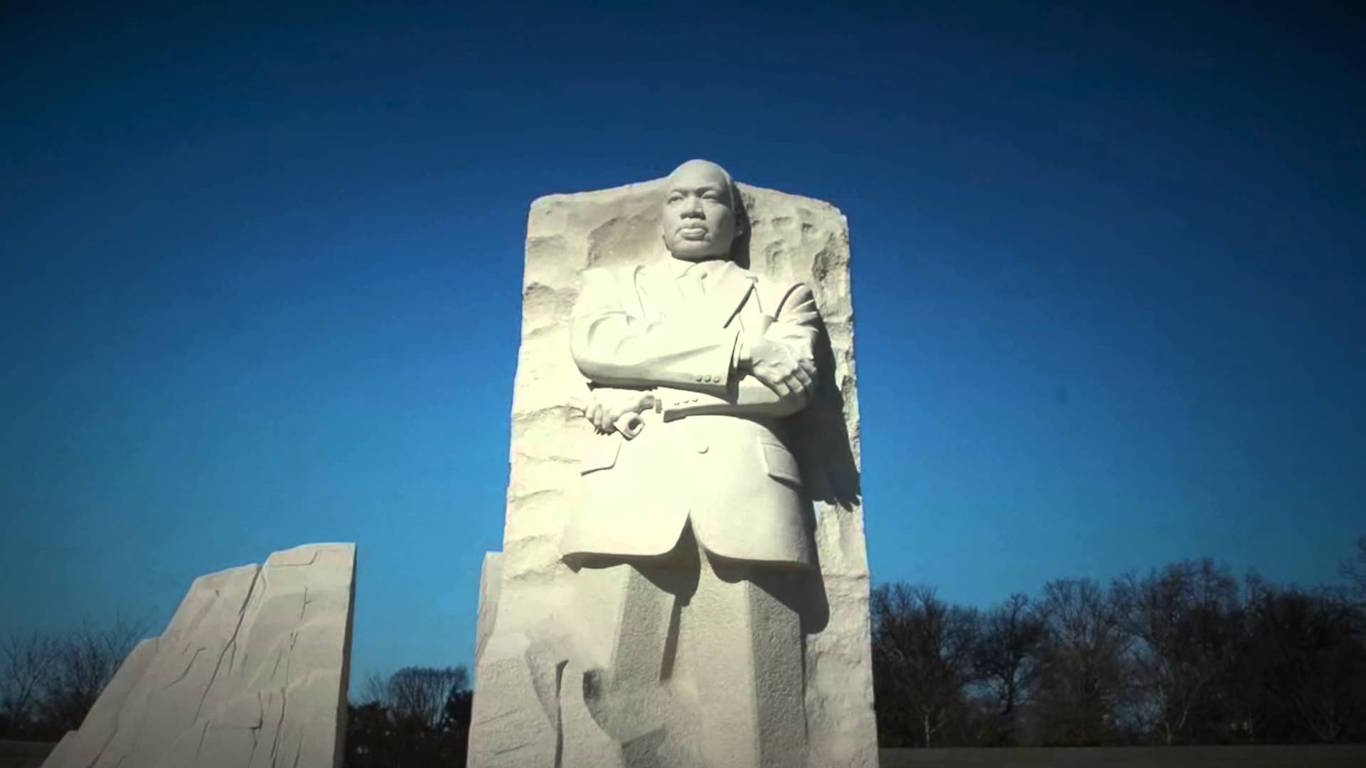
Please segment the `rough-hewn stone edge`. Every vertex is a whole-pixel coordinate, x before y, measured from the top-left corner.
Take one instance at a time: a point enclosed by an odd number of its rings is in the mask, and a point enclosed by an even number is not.
[[[501,593],[503,574],[503,553],[499,551],[490,551],[485,553],[481,568],[476,633],[476,643],[474,664],[477,675],[478,662],[496,625],[499,597]]]
[[[554,193],[543,195],[534,199],[529,207],[529,212],[534,213],[537,209],[563,202],[576,202],[585,197],[632,193],[647,190],[663,183],[667,177],[660,177],[654,179],[606,188],[576,192]],[[848,232],[847,219],[839,207],[832,202],[780,190],[752,185],[742,182],[735,182],[742,194],[770,194],[779,195],[810,206],[830,211],[846,221],[845,232]]]

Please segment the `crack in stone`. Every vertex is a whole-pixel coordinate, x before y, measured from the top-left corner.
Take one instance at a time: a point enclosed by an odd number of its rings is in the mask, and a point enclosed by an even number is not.
[[[198,757],[201,753],[204,741],[211,724],[211,721],[205,721],[201,733],[196,749],[195,756]]]
[[[252,738],[252,746],[246,763],[249,768],[254,758],[254,754],[259,744],[260,733],[264,724],[264,714],[265,704],[261,699],[262,694],[259,690],[256,692],[258,703],[258,720],[257,724],[249,728]]]
[[[284,649],[277,649],[277,657],[272,669],[270,677],[271,679],[275,678],[278,672],[279,666],[284,654]]]
[[[244,622],[247,608],[255,591],[257,583],[261,580],[263,568],[257,567],[253,574],[253,577],[245,598],[238,612],[237,622],[229,639],[220,653],[213,672],[203,692],[195,713],[194,720],[198,720],[205,702],[212,688],[225,656],[231,647],[234,653],[238,635]]]
[[[279,755],[280,740],[282,736],[288,701],[287,693],[293,652],[298,636],[298,632],[291,632],[291,637],[288,656],[285,661],[285,676],[284,683],[279,690],[282,698],[281,709],[274,736],[271,750],[272,768],[276,768]]]
[[[273,568],[296,567],[305,567],[313,565],[317,562],[320,550],[316,549],[311,552],[310,559],[306,562],[296,563],[270,563],[269,567]]]
[[[518,710],[509,710],[498,714],[484,718],[476,722],[480,724],[489,724],[518,714]]]
[[[161,690],[166,690],[180,682],[186,678],[199,654],[207,648],[202,646],[195,650],[183,671],[175,679],[163,686]]]
[[[556,666],[555,695],[557,708],[556,713],[556,736],[554,760],[554,768],[563,768],[564,734],[563,711],[563,677],[565,668],[568,660],[561,660]]]
[[[280,714],[276,726],[276,730],[273,736],[271,752],[271,762],[272,768],[275,768],[277,765],[280,742],[283,732],[283,726],[287,710],[287,689],[283,686],[280,690],[282,700]]]
[[[515,494],[509,494],[508,498],[510,502],[525,502],[535,498],[543,496],[560,497],[565,494],[561,491],[556,489],[544,488]]]
[[[492,751],[492,755],[501,755],[519,750],[524,749],[530,746],[534,746],[534,741],[528,741],[510,747],[506,747]]]

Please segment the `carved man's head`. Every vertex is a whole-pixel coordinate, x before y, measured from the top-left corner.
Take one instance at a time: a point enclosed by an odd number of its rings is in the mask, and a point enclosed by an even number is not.
[[[673,171],[666,181],[662,208],[661,227],[666,246],[674,257],[694,261],[728,256],[733,242],[738,234],[736,192],[729,173],[719,165],[706,160],[689,160]]]

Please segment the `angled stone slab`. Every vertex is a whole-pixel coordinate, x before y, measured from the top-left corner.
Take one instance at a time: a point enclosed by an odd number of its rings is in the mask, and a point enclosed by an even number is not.
[[[66,735],[44,764],[44,768],[166,768],[234,766],[250,768],[284,765],[312,768],[337,768],[342,766],[355,572],[354,544],[314,544],[273,553],[263,566],[249,565],[203,576],[195,581],[162,636],[141,642],[124,662],[79,729]]]

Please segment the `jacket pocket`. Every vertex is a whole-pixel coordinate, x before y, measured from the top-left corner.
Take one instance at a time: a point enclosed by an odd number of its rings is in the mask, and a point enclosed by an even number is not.
[[[802,485],[800,473],[796,460],[786,447],[780,444],[760,440],[759,447],[766,471],[770,477],[797,487]]]
[[[579,472],[585,475],[593,472],[612,468],[615,464],[621,447],[622,440],[614,436],[591,438],[584,448],[579,461]]]

